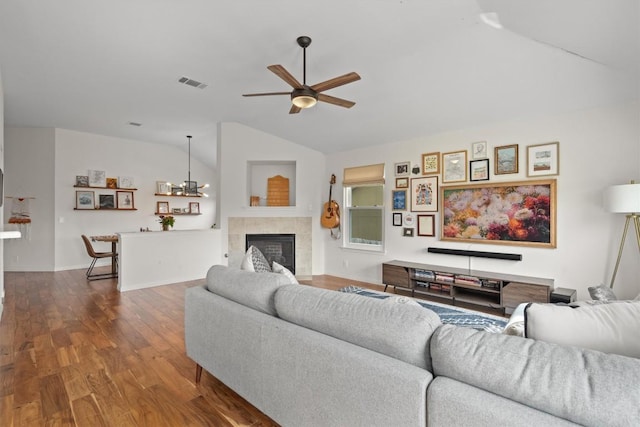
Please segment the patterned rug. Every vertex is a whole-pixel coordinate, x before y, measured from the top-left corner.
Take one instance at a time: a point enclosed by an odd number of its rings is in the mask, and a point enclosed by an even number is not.
[[[494,333],[500,333],[506,326],[508,319],[475,311],[434,302],[410,298],[423,307],[434,311],[440,318],[443,324],[451,324],[462,327],[468,327]],[[354,293],[359,295],[381,299],[385,299],[395,295],[362,288],[355,286],[347,286],[337,291],[348,293]]]

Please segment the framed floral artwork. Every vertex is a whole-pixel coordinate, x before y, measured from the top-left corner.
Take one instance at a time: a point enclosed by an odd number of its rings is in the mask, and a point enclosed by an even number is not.
[[[434,152],[430,153],[422,154],[422,175],[438,174],[440,171],[440,152]]]
[[[531,180],[533,181],[510,182],[491,184],[478,184],[442,187],[441,194],[443,211],[441,217],[441,240],[477,243],[489,243],[550,248],[556,248],[556,180]]]
[[[413,178],[411,180],[411,211],[418,212],[436,212],[438,209],[438,177],[436,176],[429,177]]]
[[[443,183],[465,182],[467,179],[467,153],[466,149],[461,151],[442,153],[443,174],[442,179]]]
[[[519,169],[518,158],[518,144],[514,144],[512,145],[508,145],[495,147],[494,160],[495,175],[518,173]]]
[[[531,177],[549,175],[559,175],[559,142],[551,142],[553,143],[540,144],[527,146],[527,176]]]
[[[407,199],[407,191],[405,190],[392,190],[392,194],[393,210],[406,210],[407,206],[406,197]]]
[[[489,159],[483,159],[481,160],[474,160],[470,161],[470,181],[478,181],[489,180]]]

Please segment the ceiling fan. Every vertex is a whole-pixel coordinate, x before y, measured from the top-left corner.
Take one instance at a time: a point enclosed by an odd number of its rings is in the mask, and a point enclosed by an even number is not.
[[[262,93],[242,94],[246,97],[259,96],[286,95],[290,95],[292,104],[289,114],[299,113],[302,109],[312,107],[319,101],[326,102],[335,105],[347,108],[351,108],[356,103],[347,100],[327,95],[321,92],[350,83],[360,80],[360,76],[354,72],[348,73],[338,77],[310,86],[306,85],[306,49],[311,43],[311,38],[307,36],[301,36],[297,38],[297,42],[303,49],[303,82],[301,83],[281,65],[271,65],[266,68],[271,71],[291,86],[294,90],[290,92],[278,92]]]

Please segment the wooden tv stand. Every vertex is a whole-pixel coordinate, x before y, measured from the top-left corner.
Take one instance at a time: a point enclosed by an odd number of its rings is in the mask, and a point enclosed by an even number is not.
[[[531,302],[548,303],[554,286],[554,279],[502,274],[394,260],[383,264],[383,277],[382,281],[386,290],[388,286],[398,287],[410,290],[413,296],[417,293],[437,301],[454,305],[461,303],[476,305],[501,310],[510,315],[521,302]]]

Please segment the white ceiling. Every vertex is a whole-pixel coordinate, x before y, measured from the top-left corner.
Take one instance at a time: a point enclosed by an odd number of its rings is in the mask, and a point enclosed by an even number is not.
[[[524,116],[550,114],[640,99],[640,13],[638,0],[247,0],[56,0],[0,0],[0,69],[4,90],[6,126],[56,127],[137,140],[173,144],[186,148],[186,135],[193,135],[192,153],[212,161],[217,122],[238,122],[327,153],[395,141]],[[351,110],[323,103],[295,115],[287,114],[291,104],[287,96],[245,98],[243,93],[291,90],[283,81],[266,69],[267,65],[281,64],[302,81],[302,51],[295,42],[301,34],[314,39],[307,51],[307,83],[314,84],[355,70],[363,79],[325,93],[357,102]],[[177,83],[182,75],[209,84],[204,91]],[[496,13],[504,29],[495,29],[482,21],[481,13]],[[142,122],[142,127],[129,126],[128,122]]]

